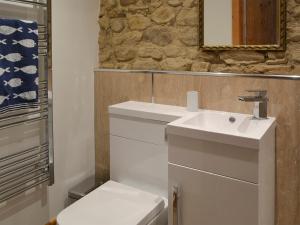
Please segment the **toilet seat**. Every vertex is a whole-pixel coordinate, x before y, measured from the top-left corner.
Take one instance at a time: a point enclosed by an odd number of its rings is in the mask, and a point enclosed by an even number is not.
[[[157,216],[162,212],[165,206],[163,198],[153,194],[130,187],[113,181],[109,181],[104,184],[67,208],[62,211],[57,218],[58,225],[134,225],[147,225]]]

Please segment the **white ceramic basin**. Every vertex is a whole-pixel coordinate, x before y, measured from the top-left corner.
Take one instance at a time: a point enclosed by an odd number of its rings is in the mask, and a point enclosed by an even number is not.
[[[168,124],[168,133],[195,138],[235,145],[252,148],[257,148],[261,139],[268,130],[273,126],[275,126],[275,118],[261,119],[263,120],[254,119],[252,115],[217,111],[205,110],[201,110],[200,112],[187,116]]]

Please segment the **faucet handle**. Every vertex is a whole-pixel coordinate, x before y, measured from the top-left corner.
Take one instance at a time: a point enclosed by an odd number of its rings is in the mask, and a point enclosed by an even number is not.
[[[258,89],[256,90],[247,90],[247,92],[254,93],[256,93],[256,95],[262,97],[266,97],[267,95],[267,90],[264,90]]]

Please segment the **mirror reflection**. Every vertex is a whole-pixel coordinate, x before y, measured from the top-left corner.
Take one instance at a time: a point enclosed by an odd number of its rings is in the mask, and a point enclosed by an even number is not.
[[[203,13],[204,17],[203,21],[204,29],[204,46],[220,46],[257,45],[275,45],[280,43],[280,0],[203,0]]]

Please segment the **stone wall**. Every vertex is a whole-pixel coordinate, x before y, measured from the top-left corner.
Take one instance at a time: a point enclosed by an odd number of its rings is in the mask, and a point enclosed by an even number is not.
[[[287,51],[283,52],[227,51],[212,52],[198,50],[198,0],[101,0],[99,21],[100,27],[99,46],[100,50],[99,63],[100,67],[105,68],[132,69],[149,69],[170,70],[193,71],[234,72],[243,73],[262,73],[285,74],[296,74],[300,72],[300,0],[287,0]]]

